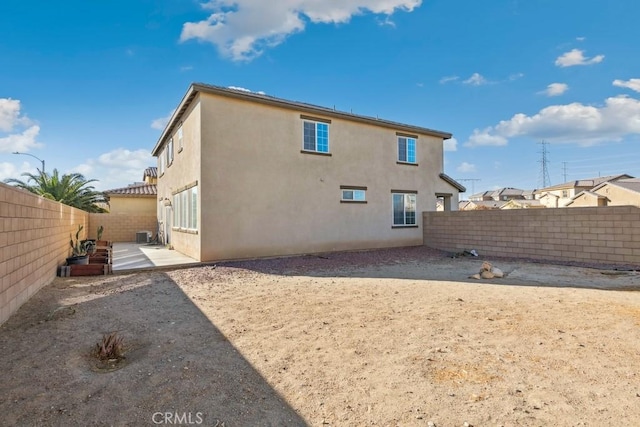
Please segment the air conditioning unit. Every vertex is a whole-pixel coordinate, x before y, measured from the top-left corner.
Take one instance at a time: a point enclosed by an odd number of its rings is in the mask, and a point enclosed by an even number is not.
[[[147,231],[140,231],[136,233],[136,243],[140,244],[143,243],[149,243],[150,239],[151,233]]]

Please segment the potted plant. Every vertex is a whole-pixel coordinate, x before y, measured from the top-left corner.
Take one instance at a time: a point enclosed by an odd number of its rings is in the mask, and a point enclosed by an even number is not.
[[[80,234],[83,229],[83,225],[79,225],[75,236],[75,240],[70,236],[70,244],[72,251],[72,255],[66,259],[68,265],[89,264],[88,247],[87,242],[82,242],[79,240]]]
[[[108,241],[104,240],[102,240],[102,236],[104,231],[104,227],[101,225],[100,225],[97,230],[97,235],[96,246],[104,247],[106,246],[110,246]]]

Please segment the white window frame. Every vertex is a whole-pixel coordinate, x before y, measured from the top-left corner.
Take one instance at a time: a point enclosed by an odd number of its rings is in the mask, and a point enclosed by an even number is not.
[[[367,189],[366,187],[345,186],[341,186],[341,197],[340,201],[343,203],[367,203],[366,193]],[[362,197],[358,197],[359,194]],[[348,196],[350,192],[350,197]]]
[[[398,163],[417,165],[417,137],[413,136],[405,135],[401,134],[397,136],[397,159]],[[401,159],[400,146],[402,138],[405,140],[404,160]],[[413,161],[409,160],[410,148],[410,144],[413,145]]]
[[[198,220],[198,194],[197,183],[181,190],[173,194],[173,206],[174,214],[173,229],[177,231],[197,232]]]
[[[302,152],[311,153],[315,153],[319,154],[330,155],[331,144],[330,143],[330,121],[319,120],[303,116],[302,133]],[[305,147],[305,124],[314,124],[314,145],[313,149]],[[318,142],[319,138],[318,132],[318,125],[322,126],[326,126],[326,151],[320,150]]]
[[[159,176],[161,176],[164,174],[166,167],[166,158],[165,149],[163,149],[160,154],[159,157]]]
[[[183,132],[182,123],[180,123],[178,128],[177,130],[178,148],[178,152],[181,152],[183,149]]]
[[[401,227],[418,227],[417,208],[417,192],[413,191],[392,191],[392,228]],[[402,223],[396,223],[395,208],[396,196],[403,196],[403,216]],[[407,209],[408,207],[408,201],[413,204],[413,219],[414,223],[407,223],[407,213],[412,211]],[[412,201],[409,199],[413,199]]]
[[[166,166],[169,167],[173,163],[174,155],[174,150],[173,152],[174,147],[173,138],[170,138],[167,144],[166,153],[167,157],[167,161]]]

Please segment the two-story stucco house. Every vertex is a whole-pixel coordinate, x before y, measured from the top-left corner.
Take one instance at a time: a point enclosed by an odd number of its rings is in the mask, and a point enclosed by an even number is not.
[[[422,244],[421,211],[435,211],[437,200],[448,209],[458,206],[458,194],[465,188],[443,173],[443,140],[452,137],[449,133],[354,114],[250,92],[201,84],[191,84],[151,153],[158,158],[158,217],[161,238],[179,251],[201,261],[206,261],[414,245]]]

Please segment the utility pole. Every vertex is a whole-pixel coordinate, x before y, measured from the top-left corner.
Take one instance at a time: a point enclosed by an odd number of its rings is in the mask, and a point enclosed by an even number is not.
[[[472,187],[472,191],[471,194],[475,194],[475,182],[481,181],[481,179],[456,179],[456,181],[461,182],[471,182]]]
[[[541,168],[540,172],[541,178],[539,182],[543,185],[541,188],[545,188],[550,186],[550,181],[548,167],[549,160],[548,159],[548,152],[547,147],[549,143],[543,141],[539,143],[542,147],[542,149],[539,153],[541,154],[541,160],[537,161],[541,164]]]

